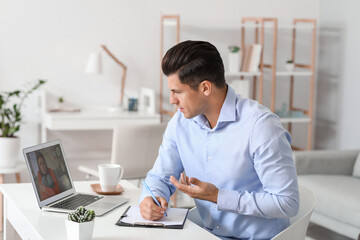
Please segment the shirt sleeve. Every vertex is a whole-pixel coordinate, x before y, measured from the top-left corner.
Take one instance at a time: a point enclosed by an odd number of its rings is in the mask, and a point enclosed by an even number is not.
[[[246,215],[258,216],[268,218],[283,218],[295,216],[299,208],[299,195],[296,171],[292,155],[290,134],[283,128],[280,121],[277,116],[271,113],[264,113],[255,121],[250,140],[250,154],[254,164],[254,168],[263,187],[263,191],[259,192],[239,191],[220,189],[218,196],[218,209],[222,211],[228,211]]]
[[[175,192],[176,188],[169,180],[170,176],[173,176],[178,179],[180,178],[180,175],[183,170],[183,166],[181,162],[180,157],[176,143],[176,128],[177,120],[179,112],[177,112],[169,123],[166,129],[164,134],[162,143],[159,149],[159,154],[152,169],[149,172],[145,180],[147,184],[155,196],[160,196],[165,198],[168,202],[171,195]],[[140,198],[140,202],[147,196],[151,196],[143,186],[142,193]]]

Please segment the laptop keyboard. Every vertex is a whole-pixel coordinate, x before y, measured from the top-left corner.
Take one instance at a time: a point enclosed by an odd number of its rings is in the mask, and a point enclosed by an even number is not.
[[[102,197],[94,195],[81,194],[77,194],[73,196],[55,204],[50,207],[72,210],[74,210],[80,206],[86,206],[92,203],[101,199]]]

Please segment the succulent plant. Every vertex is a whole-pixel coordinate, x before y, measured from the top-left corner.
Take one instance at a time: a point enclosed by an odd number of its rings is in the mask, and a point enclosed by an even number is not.
[[[68,219],[71,221],[80,223],[82,222],[86,222],[91,221],[95,218],[95,214],[94,210],[87,210],[85,207],[81,206],[75,210],[75,211],[68,214]]]

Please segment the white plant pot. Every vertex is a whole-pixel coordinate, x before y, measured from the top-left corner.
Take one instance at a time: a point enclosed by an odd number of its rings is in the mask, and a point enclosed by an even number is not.
[[[287,71],[292,72],[293,72],[295,67],[294,63],[286,63],[286,67]]]
[[[20,139],[17,137],[0,137],[0,167],[3,168],[10,168],[15,166],[18,161],[19,157]]]
[[[229,53],[229,64],[228,71],[231,72],[239,72],[240,70],[240,52],[234,52],[236,53],[230,52]]]
[[[91,240],[93,232],[94,226],[95,221],[85,222],[79,223],[71,221],[67,219],[65,219],[67,235],[68,240]]]

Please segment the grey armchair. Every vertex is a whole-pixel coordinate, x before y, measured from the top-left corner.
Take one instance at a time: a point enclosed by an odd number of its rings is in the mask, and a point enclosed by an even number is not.
[[[343,235],[356,239],[360,232],[360,178],[352,176],[354,165],[360,150],[318,150],[316,151],[308,151],[294,152],[294,159],[297,169],[299,184],[304,186],[313,192],[317,200],[317,204],[311,218],[311,221]]]

